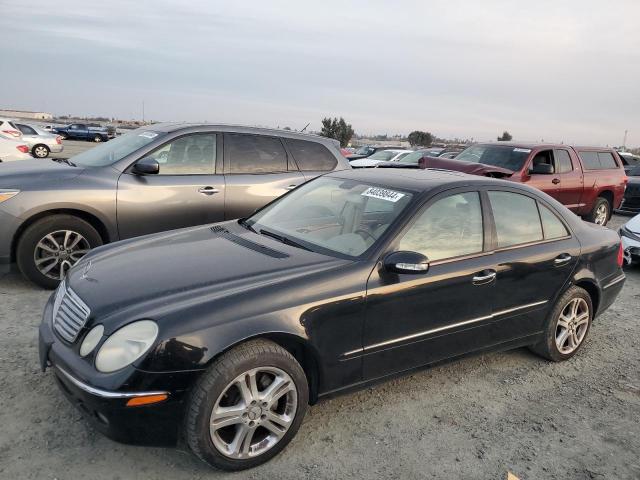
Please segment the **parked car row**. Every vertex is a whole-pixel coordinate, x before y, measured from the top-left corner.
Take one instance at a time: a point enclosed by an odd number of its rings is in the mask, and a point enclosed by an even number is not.
[[[5,162],[29,159],[32,155],[37,158],[46,158],[51,152],[55,153],[59,153],[63,151],[62,137],[51,133],[38,126],[30,125],[6,119],[0,118],[0,161]],[[6,140],[11,140],[19,143],[7,143]]]

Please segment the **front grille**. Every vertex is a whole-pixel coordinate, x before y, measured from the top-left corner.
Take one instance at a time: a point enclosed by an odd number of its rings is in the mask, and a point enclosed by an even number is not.
[[[88,319],[90,312],[89,307],[63,282],[58,289],[54,303],[53,310],[53,327],[60,337],[68,342],[73,343],[76,339],[80,331],[84,326]]]

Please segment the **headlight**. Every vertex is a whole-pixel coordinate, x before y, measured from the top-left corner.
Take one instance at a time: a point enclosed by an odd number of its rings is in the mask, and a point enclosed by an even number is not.
[[[151,346],[157,338],[158,330],[157,324],[150,320],[141,320],[125,326],[113,333],[103,344],[97,354],[95,364],[98,371],[105,373],[109,373],[120,369],[132,363],[143,355]]]
[[[104,325],[97,325],[87,334],[81,345],[80,350],[80,355],[83,357],[89,354],[96,347],[103,335],[104,331]]]
[[[0,203],[1,203],[11,198],[21,192],[19,191],[21,190],[11,189],[0,189]]]

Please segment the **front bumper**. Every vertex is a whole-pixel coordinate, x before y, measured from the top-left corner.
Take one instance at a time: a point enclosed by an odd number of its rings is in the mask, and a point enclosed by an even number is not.
[[[619,231],[624,251],[624,260],[626,265],[636,264],[640,262],[640,234],[637,234],[628,230],[623,226]]]
[[[47,144],[47,145],[49,148],[51,153],[61,153],[64,149],[64,148],[63,144],[60,144],[55,143],[51,144]]]
[[[79,357],[75,351],[56,336],[51,327],[52,300],[45,307],[44,320],[39,329],[39,357],[43,371],[49,366],[53,372],[57,385],[67,398],[97,430],[113,440],[124,443],[151,446],[175,446],[179,440],[189,388],[195,383],[200,371],[173,372],[146,372],[130,366],[112,374],[102,374],[96,371],[88,361]],[[132,398],[155,394],[168,394],[168,398],[162,402],[140,406],[127,406],[127,402]]]

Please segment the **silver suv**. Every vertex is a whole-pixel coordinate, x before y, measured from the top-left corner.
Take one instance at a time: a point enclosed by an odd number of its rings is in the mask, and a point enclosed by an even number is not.
[[[105,243],[167,230],[243,217],[306,181],[328,171],[350,168],[348,161],[340,154],[338,142],[327,138],[287,131],[234,126],[202,124],[159,124],[131,132],[80,154],[69,160],[38,160],[0,164],[0,269],[16,261],[23,275],[44,288],[54,288],[72,265],[91,249]]]

